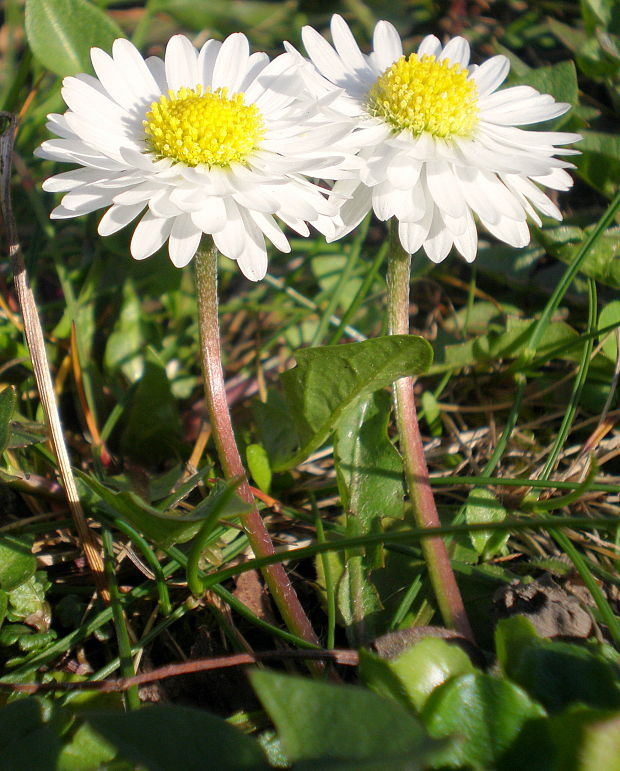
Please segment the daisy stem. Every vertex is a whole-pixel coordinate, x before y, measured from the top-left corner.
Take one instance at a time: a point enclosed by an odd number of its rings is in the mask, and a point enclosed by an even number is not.
[[[406,480],[416,526],[421,528],[441,526],[430,483],[417,417],[412,377],[398,379],[394,384],[393,390],[396,418]],[[431,582],[444,623],[472,641],[473,635],[454,574],[444,540],[438,536],[421,540],[421,547]],[[388,328],[390,334],[409,334],[409,301],[411,256],[402,248],[398,234],[398,224],[393,218],[390,224],[390,243],[387,274],[388,298]]]
[[[195,264],[202,367],[205,393],[212,432],[221,465],[226,479],[241,479],[237,492],[242,499],[250,505],[249,512],[241,516],[241,521],[256,557],[266,557],[274,554],[273,544],[256,506],[236,443],[227,402],[221,356],[218,314],[217,279],[217,250],[213,244],[202,243],[195,257]],[[319,646],[319,641],[291,584],[284,568],[280,563],[263,567],[263,575],[276,605],[289,630],[310,643]]]

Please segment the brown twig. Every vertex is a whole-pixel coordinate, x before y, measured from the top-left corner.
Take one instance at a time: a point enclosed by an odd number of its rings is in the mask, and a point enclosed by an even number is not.
[[[39,683],[0,683],[0,691],[14,691],[31,694],[39,692],[57,692],[95,690],[102,693],[123,692],[132,687],[183,675],[225,668],[256,664],[265,661],[298,660],[325,661],[345,666],[359,666],[359,653],[355,650],[341,649],[323,650],[315,649],[285,649],[248,653],[241,653],[219,657],[195,659],[162,667],[127,678],[96,681],[59,682]]]

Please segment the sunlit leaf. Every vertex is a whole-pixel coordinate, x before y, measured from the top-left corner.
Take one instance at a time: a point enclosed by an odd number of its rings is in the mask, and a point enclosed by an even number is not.
[[[91,47],[99,47],[109,52],[115,39],[123,37],[123,33],[107,14],[93,4],[84,0],[27,0],[25,21],[27,38],[34,55],[44,66],[61,77],[78,73],[91,71],[90,52]]]
[[[377,391],[404,376],[420,374],[429,368],[432,358],[432,348],[423,338],[405,335],[394,335],[358,343],[303,349],[296,352],[297,366],[281,375],[290,413],[297,431],[298,449],[293,457],[276,459],[274,470],[283,470],[295,466],[321,445],[336,428],[344,413],[368,394]]]

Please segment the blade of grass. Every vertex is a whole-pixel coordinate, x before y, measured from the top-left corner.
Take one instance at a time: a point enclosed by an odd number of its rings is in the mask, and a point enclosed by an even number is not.
[[[135,675],[131,652],[131,648],[127,624],[115,573],[115,559],[112,535],[110,529],[104,528],[102,533],[105,558],[105,567],[111,598],[111,605],[117,640],[122,673],[125,678]],[[127,691],[126,702],[129,710],[139,709],[140,701],[137,687],[133,687]]]
[[[389,245],[389,241],[385,241],[378,251],[368,271],[367,271],[363,281],[352,302],[344,314],[340,323],[328,341],[327,345],[334,345],[338,343],[345,332],[348,328],[349,323],[367,296],[385,259]]]
[[[326,542],[296,549],[259,559],[253,559],[232,567],[218,569],[205,577],[205,589],[209,589],[217,582],[222,582],[242,572],[257,569],[266,564],[272,564],[279,561],[298,560],[312,558],[329,551],[343,551],[349,549],[361,549],[379,544],[401,544],[416,543],[428,538],[495,530],[501,531],[542,530],[564,527],[576,529],[592,529],[599,528],[613,530],[617,527],[617,519],[609,517],[557,517],[553,518],[508,518],[500,522],[494,522],[471,524],[456,524],[438,527],[413,528],[392,533],[386,532],[374,533],[353,537],[343,537]]]
[[[310,344],[311,347],[320,345],[325,337],[332,318],[335,316],[335,311],[338,305],[342,291],[348,282],[359,259],[363,242],[366,236],[371,216],[367,216],[357,229],[354,239],[349,248],[346,262],[344,268],[340,271],[338,279],[327,305],[321,316],[320,321]]]

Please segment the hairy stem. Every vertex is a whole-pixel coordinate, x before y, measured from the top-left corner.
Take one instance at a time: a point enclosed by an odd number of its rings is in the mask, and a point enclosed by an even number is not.
[[[238,490],[239,496],[251,506],[250,511],[240,518],[256,557],[263,557],[275,554],[273,544],[255,504],[236,443],[228,407],[221,361],[217,289],[217,251],[215,246],[202,244],[196,255],[195,263],[202,366],[206,399],[211,426],[219,459],[226,479],[241,478]],[[276,605],[289,630],[308,642],[318,646],[319,642],[282,565],[274,564],[263,568],[263,575]]]
[[[395,382],[393,388],[395,409],[405,473],[415,524],[420,528],[439,527],[440,523],[430,483],[417,417],[412,377],[405,377]],[[421,546],[430,578],[444,622],[472,641],[473,636],[444,541],[439,536],[421,540]],[[393,219],[391,223],[387,279],[388,289],[388,325],[390,334],[409,334],[409,302],[411,257],[402,247],[399,240],[397,222]]]

